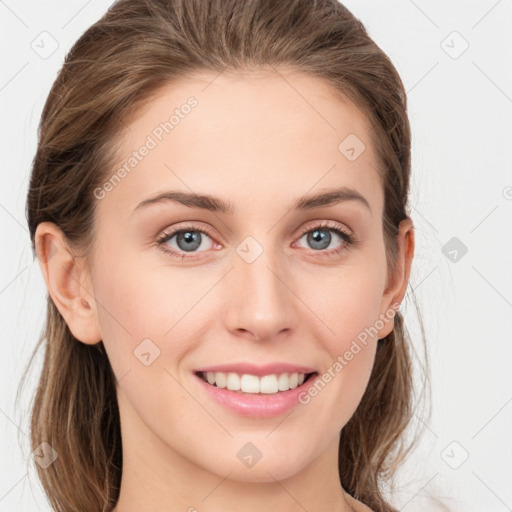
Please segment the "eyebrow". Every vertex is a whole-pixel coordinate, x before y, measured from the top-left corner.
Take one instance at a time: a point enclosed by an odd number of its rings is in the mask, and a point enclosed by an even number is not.
[[[131,214],[138,210],[143,209],[151,205],[170,201],[177,202],[191,208],[198,208],[218,213],[233,215],[235,210],[233,203],[215,197],[207,194],[200,194],[177,191],[164,191],[139,203]],[[297,210],[304,211],[337,204],[348,201],[356,201],[365,206],[371,212],[371,208],[367,199],[356,190],[349,187],[344,186],[342,187],[328,190],[312,195],[306,195],[302,196],[289,206],[289,210]]]

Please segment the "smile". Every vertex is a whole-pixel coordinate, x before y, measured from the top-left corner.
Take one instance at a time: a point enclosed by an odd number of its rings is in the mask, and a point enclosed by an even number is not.
[[[300,396],[307,393],[310,386],[313,386],[320,375],[319,372],[302,373],[296,372],[290,373],[266,374],[258,376],[248,373],[244,373],[212,371],[195,371],[194,376],[205,399],[217,404],[223,409],[240,416],[252,418],[269,418],[281,415],[298,406],[305,407],[299,399]]]
[[[204,381],[213,386],[242,394],[273,394],[281,392],[285,392],[300,386],[316,372],[308,373],[285,373],[264,375],[260,377],[255,375],[245,373],[241,374],[233,372],[206,372],[197,372],[197,375]]]

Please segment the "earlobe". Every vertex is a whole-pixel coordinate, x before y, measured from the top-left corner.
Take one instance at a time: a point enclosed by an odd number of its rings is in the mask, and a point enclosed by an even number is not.
[[[408,217],[400,222],[397,238],[397,259],[394,277],[387,286],[383,296],[381,308],[381,317],[388,319],[384,324],[383,328],[379,330],[378,338],[382,339],[392,332],[394,325],[394,321],[392,318],[397,311],[399,306],[402,302],[407,289],[414,252],[415,244],[413,220]]]
[[[42,222],[37,227],[35,235],[35,245],[38,262],[49,293],[55,305],[66,322],[74,337],[86,344],[95,344],[101,341],[96,312],[96,303],[92,294],[93,290],[83,260],[72,254],[66,236],[54,223]]]

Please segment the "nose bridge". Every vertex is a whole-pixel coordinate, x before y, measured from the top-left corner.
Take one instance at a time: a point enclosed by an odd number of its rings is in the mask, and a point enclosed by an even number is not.
[[[284,329],[291,328],[295,322],[294,307],[294,296],[289,288],[287,271],[283,271],[283,254],[272,247],[270,241],[272,237],[268,237],[265,242],[261,242],[249,236],[238,245],[234,257],[234,267],[230,277],[235,281],[235,294],[232,298],[230,316],[230,327],[236,329],[242,329],[250,332],[259,339],[271,337]]]

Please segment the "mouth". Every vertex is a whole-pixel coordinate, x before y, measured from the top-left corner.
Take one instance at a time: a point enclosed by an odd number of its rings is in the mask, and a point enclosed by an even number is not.
[[[250,374],[243,374],[232,372],[216,372],[196,371],[195,374],[202,380],[210,386],[221,389],[226,389],[235,393],[243,395],[266,395],[282,393],[302,386],[307,382],[318,375],[318,372],[304,373],[283,373],[258,376]]]

